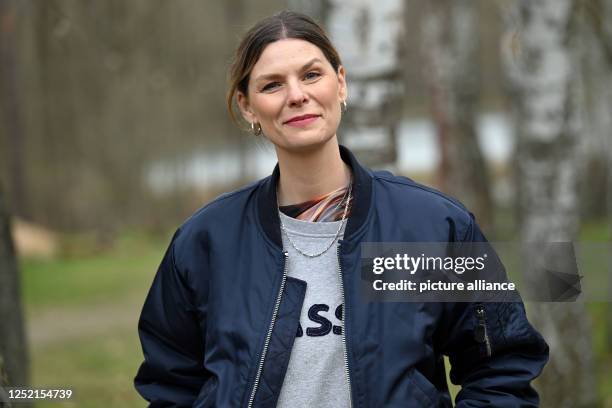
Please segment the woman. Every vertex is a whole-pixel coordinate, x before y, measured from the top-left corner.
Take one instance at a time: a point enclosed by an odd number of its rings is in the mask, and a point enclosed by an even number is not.
[[[279,162],[271,176],[236,191],[222,196],[200,209],[177,230],[157,273],[140,317],[139,328],[145,359],[135,379],[136,388],[153,406],[242,407],[422,407],[452,406],[445,377],[443,355],[450,356],[452,381],[462,386],[455,406],[538,406],[538,397],[529,382],[538,376],[548,358],[548,346],[527,321],[522,303],[404,303],[364,302],[360,297],[360,242],[472,242],[485,241],[471,214],[455,201],[407,179],[362,168],[348,149],[339,146],[336,133],[346,103],[347,85],[340,58],[321,28],[304,15],[284,11],[258,23],[248,32],[238,48],[232,69],[228,104],[231,114],[234,99],[254,134],[262,134],[274,144]]]

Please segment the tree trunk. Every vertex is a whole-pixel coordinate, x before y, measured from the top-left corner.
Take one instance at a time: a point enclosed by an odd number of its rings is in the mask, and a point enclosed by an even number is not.
[[[586,0],[580,3],[581,28],[580,32],[582,48],[584,52],[582,74],[587,96],[584,106],[586,113],[584,146],[585,162],[582,177],[591,181],[581,185],[581,214],[585,219],[596,220],[605,219],[607,211],[607,200],[601,199],[610,194],[608,187],[609,182],[608,145],[612,123],[612,20],[612,0]]]
[[[486,230],[491,226],[492,204],[487,166],[477,139],[476,118],[477,103],[480,91],[479,64],[478,4],[473,0],[437,0],[428,2],[423,20],[422,30],[423,48],[430,99],[430,111],[436,127],[440,159],[437,178],[437,184],[440,189],[460,199],[475,213],[482,227]]]
[[[17,385],[27,385],[28,375],[28,366],[23,317],[21,310],[19,276],[10,229],[6,197],[0,187],[0,384]],[[12,190],[16,193],[15,204],[23,214],[26,209],[24,155],[23,140],[24,136],[16,80],[15,53],[15,11],[12,2],[5,0],[0,0],[0,100],[5,114],[2,131],[7,134],[10,167]]]
[[[8,163],[7,169],[9,173],[10,180],[6,180],[9,184],[9,190],[13,195],[12,203],[16,213],[21,216],[27,218],[29,214],[26,181],[25,150],[25,133],[23,128],[22,111],[19,96],[17,73],[18,73],[15,51],[16,37],[15,33],[16,25],[15,7],[10,0],[0,0],[0,109],[4,114],[1,120],[5,123],[7,140],[4,160]]]
[[[26,386],[28,382],[28,359],[21,302],[19,272],[12,240],[7,207],[6,197],[0,188],[0,334],[0,362],[4,364],[3,370],[6,375],[6,383],[12,386]]]
[[[511,83],[516,128],[518,135],[518,166],[520,230],[522,243],[571,242],[576,238],[579,218],[577,180],[579,166],[578,141],[582,131],[579,105],[581,88],[576,43],[576,3],[572,0],[517,0],[507,14],[509,31],[502,47],[506,69]],[[539,303],[531,305],[531,321],[541,332],[551,347],[550,360],[537,383],[543,407],[591,407],[597,405],[596,382],[593,365],[591,323],[583,303]],[[529,272],[537,264],[551,265],[553,261],[545,252],[534,253],[535,245],[524,245],[525,274],[524,279],[528,287],[541,287],[543,277]]]
[[[402,114],[402,57],[401,52],[403,4],[401,0],[378,2],[335,1],[330,8],[323,7],[327,14],[325,21],[332,41],[339,50],[349,79],[348,88],[348,110],[343,113],[341,128],[338,134],[341,142],[349,146],[366,166],[396,170],[397,164],[397,142],[398,130]],[[377,27],[385,27],[384,31],[376,30]]]
[[[8,386],[8,379],[6,373],[4,369],[4,363],[2,355],[0,353],[0,407],[7,408],[11,407],[8,396],[4,389],[5,386]]]
[[[225,131],[229,140],[234,139],[238,153],[239,179],[239,185],[248,182],[251,171],[249,160],[249,146],[247,137],[257,137],[249,133],[237,132],[235,124],[226,119],[224,122]],[[226,34],[228,38],[233,38],[241,26],[244,22],[244,11],[245,5],[243,0],[229,0],[224,3],[227,32]]]
[[[594,95],[592,104],[593,116],[592,121],[600,143],[598,151],[593,153],[599,161],[605,163],[604,167],[606,184],[600,187],[599,197],[591,191],[592,202],[596,200],[605,207],[605,211],[608,222],[608,238],[612,237],[612,138],[609,131],[612,127],[612,0],[587,0],[585,17],[586,19],[585,26],[591,29],[590,33],[594,36],[595,44],[589,44],[591,53],[596,55],[595,60],[590,59],[592,70],[584,74],[586,78],[593,78],[589,91]],[[607,308],[606,328],[608,349],[612,349],[612,307]],[[596,70],[596,76],[591,72]],[[606,197],[605,201],[600,199]]]

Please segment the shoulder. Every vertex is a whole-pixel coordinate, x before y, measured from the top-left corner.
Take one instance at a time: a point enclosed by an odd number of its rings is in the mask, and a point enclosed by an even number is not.
[[[376,207],[381,207],[395,214],[402,214],[414,222],[428,223],[433,226],[437,224],[450,225],[457,234],[456,238],[461,239],[474,222],[474,216],[459,200],[433,188],[417,182],[407,177],[397,176],[387,171],[372,171]]]
[[[222,194],[203,206],[192,214],[183,224],[185,228],[203,223],[209,220],[220,217],[235,216],[239,216],[241,211],[243,211],[245,206],[252,200],[255,192],[270,177],[266,177],[233,191]]]
[[[372,174],[375,181],[381,186],[391,192],[407,198],[430,204],[434,204],[447,206],[460,213],[469,214],[469,210],[458,200],[433,188],[417,182],[407,177],[395,175],[388,171],[373,171]]]
[[[219,234],[222,236],[232,229],[232,225],[246,221],[252,216],[252,209],[254,206],[249,205],[254,199],[254,195],[257,190],[269,177],[267,177],[230,192],[225,193],[212,200],[197,210],[183,222],[177,230],[173,239],[176,247],[188,247],[194,244],[201,246],[208,241],[211,234]]]

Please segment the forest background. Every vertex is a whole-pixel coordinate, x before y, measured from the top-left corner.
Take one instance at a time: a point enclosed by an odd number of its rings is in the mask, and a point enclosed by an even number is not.
[[[527,304],[531,320],[551,344],[551,360],[537,384],[544,407],[612,407],[612,276],[610,257],[612,197],[612,0],[386,0],[248,1],[138,0],[125,1],[29,0],[0,0],[0,374],[1,384],[72,388],[76,396],[66,406],[91,407],[130,407],[144,404],[131,385],[142,356],[136,332],[137,318],[149,286],[174,229],[195,210],[218,195],[269,174],[275,164],[272,146],[231,122],[224,107],[228,65],[241,35],[256,20],[288,7],[308,13],[326,26],[348,69],[349,107],[338,136],[371,168],[385,168],[433,186],[460,199],[473,211],[490,241],[570,241],[601,246],[583,279],[606,289],[606,296],[584,302]]]

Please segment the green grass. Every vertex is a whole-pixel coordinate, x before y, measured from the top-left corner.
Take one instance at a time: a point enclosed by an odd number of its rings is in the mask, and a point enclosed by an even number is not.
[[[593,220],[583,223],[580,229],[580,238],[585,241],[608,242],[612,239],[611,235],[612,231],[610,225],[610,221],[606,220]]]
[[[148,287],[164,253],[165,245],[157,241],[126,237],[121,239],[110,252],[96,255],[89,255],[79,258],[62,258],[51,260],[22,260],[21,265],[24,302],[29,310],[53,306],[69,307],[81,305],[85,303],[95,303],[123,298],[133,292],[141,292]]]
[[[111,249],[106,252],[78,257],[71,255],[52,260],[21,260],[23,295],[25,306],[31,319],[40,311],[53,309],[58,313],[57,319],[62,319],[61,311],[79,309],[86,317],[89,310],[132,299],[143,301],[169,241],[169,236],[162,241],[137,234],[122,236]],[[73,389],[74,395],[72,400],[64,402],[37,402],[36,407],[68,406],[81,407],[124,407],[145,406],[144,402],[133,388],[133,378],[143,357],[134,323],[134,327],[113,327],[100,334],[85,334],[46,344],[31,344],[31,384],[35,387],[57,386]]]
[[[32,350],[33,371],[32,382],[37,387],[71,388],[73,392],[72,399],[61,404],[54,402],[39,402],[36,407],[71,406],[89,408],[125,407],[144,406],[145,402],[136,392],[133,386],[133,378],[142,359],[136,329],[113,330],[104,336],[88,336],[70,341]]]

